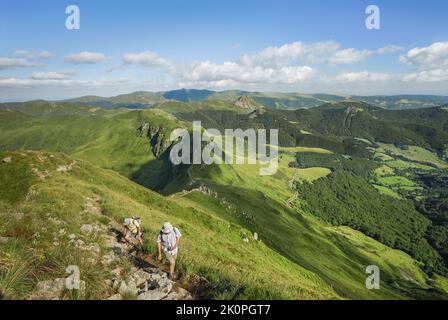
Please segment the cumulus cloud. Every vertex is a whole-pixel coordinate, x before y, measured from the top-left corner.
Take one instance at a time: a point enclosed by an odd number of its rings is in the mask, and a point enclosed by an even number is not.
[[[448,42],[436,42],[426,47],[417,47],[410,50],[405,54],[399,57],[399,61],[415,68],[416,71],[403,75],[402,80],[406,82],[414,81],[417,82],[432,82],[448,80]]]
[[[52,57],[52,53],[48,51],[38,51],[20,50],[16,50],[14,53],[15,56],[24,58],[29,59],[48,59]]]
[[[376,53],[380,55],[388,53],[393,53],[404,50],[404,48],[400,46],[394,45],[388,45],[386,46],[385,46],[376,50]]]
[[[20,58],[16,58],[0,57],[0,70],[5,69],[17,68],[22,67],[27,67],[36,66],[39,65],[34,62],[24,59]]]
[[[448,42],[435,42],[429,46],[420,48],[418,47],[412,49],[408,51],[405,55],[401,55],[399,59],[402,62],[420,69],[425,70],[435,69],[443,67],[448,67]]]
[[[102,53],[98,53],[92,52],[84,51],[79,53],[67,55],[64,60],[69,63],[78,64],[94,64],[100,62],[105,61],[109,58],[108,57]]]
[[[323,62],[325,57],[339,49],[341,45],[334,41],[326,41],[322,42],[318,42],[307,44],[300,42],[294,42],[285,44],[281,46],[272,46],[253,54],[246,54],[241,57],[240,63],[244,65],[251,65],[274,66],[289,64],[295,61],[299,61],[310,64]]]
[[[360,72],[352,72],[342,73],[335,77],[333,80],[339,83],[343,83],[364,82],[384,82],[392,79],[393,77],[392,75],[385,73],[379,73],[364,71]]]
[[[158,67],[167,67],[171,66],[171,62],[168,60],[160,57],[157,53],[150,51],[146,51],[139,53],[128,53],[124,54],[122,59],[124,64],[130,64],[147,66]]]
[[[126,78],[114,79],[82,80],[58,79],[41,78],[43,79],[29,78],[24,78],[10,77],[8,78],[0,78],[0,88],[21,88],[40,87],[44,86],[61,87],[93,87],[112,86],[125,83],[130,80]]]
[[[340,64],[350,64],[362,61],[373,54],[373,52],[369,50],[357,50],[353,48],[349,48],[347,49],[339,50],[334,53],[329,59],[328,62],[333,65]]]
[[[304,81],[310,78],[316,73],[312,67],[304,66],[265,67],[258,65],[246,65],[234,62],[226,62],[221,64],[217,64],[206,61],[202,62],[196,62],[185,68],[179,74],[183,81],[193,81],[202,82],[206,81],[213,82],[219,82],[225,84],[230,82],[235,83],[277,83],[290,84]]]
[[[402,81],[407,82],[433,82],[444,81],[448,80],[448,68],[442,68],[438,69],[424,70],[422,71],[410,73],[403,75],[402,80]]]
[[[33,79],[48,79],[57,80],[68,79],[72,77],[72,76],[76,74],[74,72],[66,71],[62,71],[58,72],[35,72],[31,74],[30,78]]]

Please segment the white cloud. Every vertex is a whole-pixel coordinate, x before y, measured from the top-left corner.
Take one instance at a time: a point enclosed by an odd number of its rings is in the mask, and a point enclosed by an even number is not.
[[[294,42],[285,44],[281,46],[271,46],[257,53],[251,54],[246,54],[241,57],[240,63],[244,65],[252,65],[275,66],[289,64],[296,61],[301,61],[309,64],[324,62],[325,57],[331,54],[340,48],[340,44],[334,41],[326,41],[322,42],[318,42],[307,44],[300,42]]]
[[[335,77],[333,80],[339,83],[365,82],[367,81],[370,82],[384,82],[392,79],[393,77],[392,75],[385,73],[379,73],[364,71],[360,72],[352,72],[342,73]]]
[[[213,82],[227,83],[231,82],[235,83],[271,83],[290,84],[304,81],[309,79],[315,75],[315,71],[312,67],[303,66],[266,67],[257,65],[246,65],[233,62],[226,62],[221,64],[217,64],[206,61],[196,62],[177,71],[177,75],[181,77],[182,81],[197,82],[202,82],[206,81]]]
[[[47,51],[38,51],[20,50],[16,50],[14,53],[15,56],[22,57],[28,59],[47,59],[51,58],[52,54],[51,52]]]
[[[399,61],[415,68],[417,70],[402,76],[402,81],[407,82],[435,82],[448,80],[448,42],[435,42],[429,46],[421,48],[417,47],[410,50],[405,54],[399,57]]]
[[[71,78],[75,73],[73,72],[67,71],[63,71],[61,72],[36,72],[31,74],[30,78],[33,79],[48,79],[59,80]]]
[[[349,48],[347,49],[339,50],[334,53],[329,59],[328,62],[333,65],[340,64],[350,64],[362,61],[368,57],[373,54],[373,52],[369,50],[357,50],[353,48]]]
[[[402,81],[407,82],[433,82],[444,81],[448,80],[448,68],[439,68],[441,69],[422,70],[424,71],[415,72],[407,74],[406,74],[402,77]]]
[[[122,59],[125,64],[130,64],[147,66],[158,67],[169,67],[171,64],[169,60],[159,57],[159,55],[158,54],[151,51],[144,51],[146,52],[136,53],[127,53],[123,55],[123,59]]]
[[[0,57],[0,70],[2,69],[6,69],[22,67],[27,67],[35,66],[39,65],[35,63],[21,58],[14,58]]]
[[[380,55],[388,53],[393,53],[404,50],[404,48],[400,46],[394,45],[388,45],[386,46],[385,46],[376,50],[376,53]]]
[[[84,51],[77,54],[71,54],[66,56],[64,60],[69,63],[78,64],[92,64],[104,61],[108,59],[109,58],[105,55],[101,53],[97,53],[93,52]]]
[[[448,42],[435,42],[429,46],[421,48],[417,47],[410,50],[404,55],[401,55],[399,59],[402,62],[420,69],[423,70],[440,69],[438,68],[448,67]]]
[[[40,87],[44,86],[61,87],[77,87],[81,86],[88,87],[96,86],[100,87],[105,86],[112,86],[125,83],[130,80],[126,78],[114,79],[84,80],[57,79],[45,79],[23,78],[9,77],[11,78],[0,78],[0,88],[19,88]]]

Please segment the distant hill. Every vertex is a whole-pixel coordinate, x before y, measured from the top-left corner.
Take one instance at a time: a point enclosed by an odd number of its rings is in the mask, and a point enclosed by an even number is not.
[[[397,110],[409,109],[428,108],[443,105],[448,103],[448,96],[422,95],[373,96],[357,96],[322,94],[283,93],[277,92],[252,92],[237,90],[216,91],[192,89],[181,89],[161,92],[148,92],[142,91],[110,97],[86,96],[63,101],[86,106],[95,106],[105,108],[125,108],[138,109],[154,107],[156,105],[168,101],[190,102],[211,101],[236,101],[240,96],[245,96],[250,98],[257,103],[267,108],[280,109],[290,109],[311,108],[319,106],[326,103],[349,101],[360,101],[386,109]]]

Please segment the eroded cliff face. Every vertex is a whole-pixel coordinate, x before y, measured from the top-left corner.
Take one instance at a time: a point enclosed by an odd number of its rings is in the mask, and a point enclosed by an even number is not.
[[[149,122],[142,122],[137,129],[137,134],[141,137],[147,138],[150,144],[152,152],[157,159],[171,146],[171,142],[169,140],[169,132],[162,126],[154,125]]]

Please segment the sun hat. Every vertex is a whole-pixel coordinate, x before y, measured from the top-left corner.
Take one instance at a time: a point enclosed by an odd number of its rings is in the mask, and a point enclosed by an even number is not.
[[[172,232],[173,231],[173,227],[171,223],[170,222],[166,222],[163,224],[162,231],[163,233],[168,234]]]

